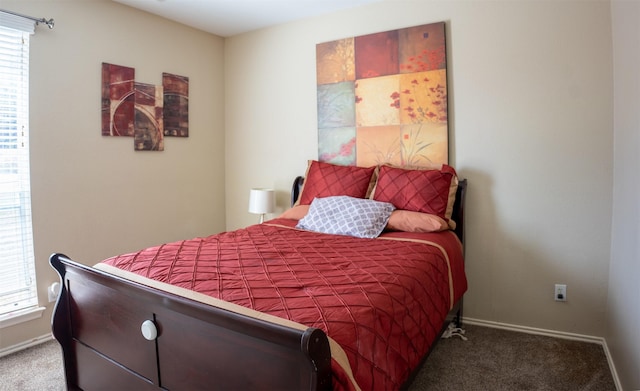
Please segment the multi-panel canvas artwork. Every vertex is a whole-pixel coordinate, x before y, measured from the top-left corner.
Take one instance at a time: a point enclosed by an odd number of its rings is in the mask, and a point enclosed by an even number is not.
[[[343,39],[316,45],[319,161],[345,165],[369,166],[387,163],[402,167],[429,167],[448,162],[447,66],[444,22],[431,24]]]
[[[166,73],[162,73],[162,85],[158,85],[136,82],[134,68],[106,63],[102,63],[102,123],[101,132],[103,136],[126,136],[134,138],[134,150],[139,151],[164,151],[164,137],[189,137],[188,109],[189,91],[189,81],[188,77]]]

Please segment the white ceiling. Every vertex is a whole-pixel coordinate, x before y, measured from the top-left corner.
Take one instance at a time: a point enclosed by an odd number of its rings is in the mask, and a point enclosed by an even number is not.
[[[230,36],[274,25],[329,13],[339,10],[351,8],[370,3],[380,2],[385,0],[113,0],[115,1],[142,10],[224,37]]]

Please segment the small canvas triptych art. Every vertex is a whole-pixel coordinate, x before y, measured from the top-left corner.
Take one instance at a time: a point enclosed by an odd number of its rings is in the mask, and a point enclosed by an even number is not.
[[[436,23],[322,43],[316,46],[319,160],[342,165],[371,166],[387,163],[402,167],[433,167],[448,161],[447,67],[444,22]]]
[[[189,137],[188,110],[189,82],[188,77],[164,73],[162,75],[163,84],[159,86],[135,81],[135,69],[114,64],[102,63],[102,136],[123,136],[134,137],[134,149],[138,151],[164,151],[164,137]]]

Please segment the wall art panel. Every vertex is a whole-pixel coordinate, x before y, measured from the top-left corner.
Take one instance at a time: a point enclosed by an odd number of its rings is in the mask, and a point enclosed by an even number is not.
[[[170,74],[168,73],[162,73],[163,87],[163,97],[164,101],[163,106],[164,136],[188,137],[189,133],[188,108],[189,98],[189,81],[188,77]]]
[[[162,87],[144,83],[135,83],[135,123],[134,146],[136,151],[164,151],[163,115],[163,102]]]
[[[111,64],[103,63],[102,66],[101,110],[102,122],[102,136],[127,136],[132,137],[134,133],[134,93],[135,71],[133,68]]]

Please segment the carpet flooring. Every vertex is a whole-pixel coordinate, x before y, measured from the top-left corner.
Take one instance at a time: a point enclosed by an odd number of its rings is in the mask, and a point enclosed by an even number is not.
[[[563,339],[471,325],[464,325],[465,335],[469,340],[464,341],[456,337],[441,340],[422,367],[410,387],[410,391],[426,390],[433,391],[447,391],[451,390],[480,391],[490,390],[497,391],[552,391],[617,391],[603,347],[599,344]]]
[[[465,325],[467,341],[454,337],[440,341],[409,387],[410,391],[428,390],[433,391],[502,391],[530,390],[541,391],[547,390],[560,391],[615,391],[616,389],[602,345],[470,325]],[[61,351],[56,341],[52,341],[0,358],[0,391],[65,390]]]
[[[61,350],[60,346],[55,339],[0,358],[0,391],[59,391],[66,390]]]

